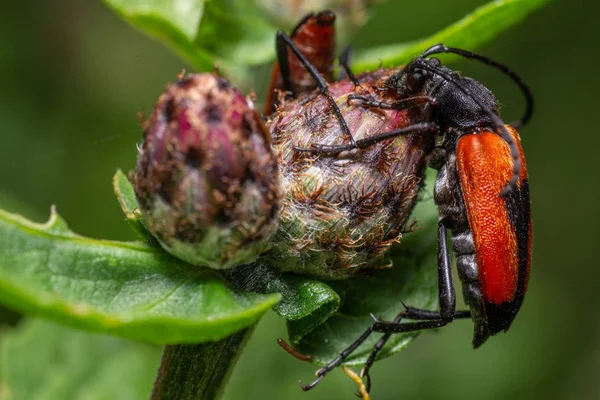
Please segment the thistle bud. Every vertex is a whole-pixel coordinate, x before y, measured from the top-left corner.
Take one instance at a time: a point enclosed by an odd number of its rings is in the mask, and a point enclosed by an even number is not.
[[[146,224],[165,250],[189,263],[219,269],[229,268],[239,264],[251,262],[267,248],[270,237],[277,227],[279,212],[278,176],[276,162],[270,147],[269,135],[252,103],[226,80],[213,74],[198,74],[185,77],[166,88],[149,119],[144,124],[144,137],[139,153],[133,180],[134,189]]]
[[[267,123],[277,150],[282,190],[284,194],[279,230],[273,240],[273,248],[270,254],[272,267],[325,279],[343,279],[390,265],[383,256],[393,243],[400,241],[403,231],[409,229],[407,222],[421,188],[426,162],[426,156],[434,146],[434,134],[418,133],[387,139],[361,150],[356,149],[333,155],[298,152],[293,147],[309,148],[314,144],[336,145],[349,143],[349,138],[343,131],[325,96],[315,91],[291,101],[285,101]],[[388,110],[363,106],[347,97],[352,94],[388,103],[394,103],[393,93],[385,93],[385,83],[395,70],[380,70],[358,76],[362,86],[356,87],[347,80],[331,84],[329,90],[338,105],[354,139],[358,140],[411,125],[414,120],[410,110]]]

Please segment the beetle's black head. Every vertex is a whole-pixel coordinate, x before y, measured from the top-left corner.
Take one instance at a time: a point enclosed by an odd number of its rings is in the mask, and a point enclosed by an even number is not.
[[[442,69],[450,72],[450,70],[442,66],[440,60],[436,58],[425,59],[421,57],[417,57],[407,65],[400,71],[391,76],[385,84],[386,88],[400,98],[404,98],[423,95],[433,86],[442,81],[441,77],[432,72],[432,70]]]

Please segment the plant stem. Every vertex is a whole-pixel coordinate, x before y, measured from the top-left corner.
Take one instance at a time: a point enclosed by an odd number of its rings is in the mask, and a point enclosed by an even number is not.
[[[250,327],[242,330],[220,341],[186,345],[168,345],[164,347],[161,363],[150,400],[213,400],[221,397],[226,383],[244,347],[254,328]]]

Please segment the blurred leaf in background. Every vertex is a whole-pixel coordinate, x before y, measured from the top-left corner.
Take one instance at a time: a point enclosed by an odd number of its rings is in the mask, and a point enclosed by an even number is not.
[[[161,351],[160,347],[136,343],[100,335],[94,335],[71,329],[42,320],[29,319],[25,321],[14,331],[4,334],[0,346],[0,399],[124,399],[122,400],[149,398]]]

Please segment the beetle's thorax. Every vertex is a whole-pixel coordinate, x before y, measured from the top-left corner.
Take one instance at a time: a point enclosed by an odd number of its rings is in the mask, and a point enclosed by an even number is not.
[[[431,108],[432,114],[428,119],[435,121],[440,126],[440,132],[451,130],[463,132],[468,132],[483,128],[495,127],[491,114],[498,114],[497,100],[490,90],[479,82],[441,65],[440,61],[434,58],[426,59],[417,58],[407,65],[404,69],[390,77],[385,86],[399,98],[407,98],[417,96],[429,96],[436,102]],[[429,113],[428,107],[421,109]]]
[[[485,87],[475,80],[467,77],[462,77],[454,72],[455,80],[451,82],[447,81],[440,82],[435,86],[431,88],[431,92],[427,94],[437,100],[438,106],[437,114],[434,117],[440,127],[442,132],[452,129],[467,132],[482,128],[493,127],[494,123],[490,114],[497,114],[497,105],[495,96]],[[457,84],[469,93],[469,95],[457,88]]]
[[[476,257],[473,236],[469,223],[460,185],[456,162],[456,155],[454,150],[450,151],[445,147],[434,150],[445,154],[438,154],[436,158],[445,160],[439,168],[434,191],[434,200],[438,207],[440,220],[444,220],[447,226],[452,232],[452,246],[456,259],[458,273],[462,284],[464,300],[470,309],[475,327],[473,343],[476,347],[481,344],[491,335],[487,322],[479,278],[479,270]]]

